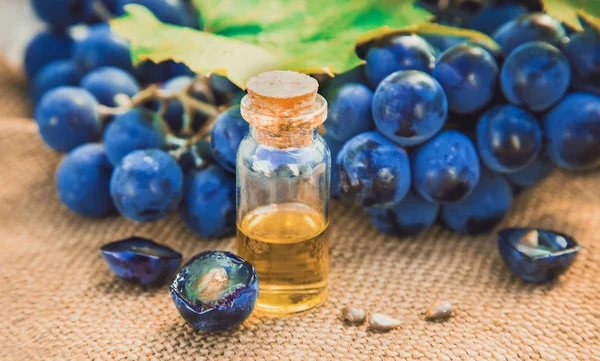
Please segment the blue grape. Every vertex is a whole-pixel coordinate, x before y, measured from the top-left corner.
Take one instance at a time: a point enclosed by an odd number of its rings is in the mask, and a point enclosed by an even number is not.
[[[330,194],[332,199],[341,199],[341,181],[340,174],[334,164],[331,170],[330,185]],[[323,137],[330,150],[332,162],[335,162],[336,158],[343,146],[344,142],[339,141],[331,137],[327,132]]]
[[[73,56],[74,60],[81,70],[86,73],[98,68],[106,66],[116,67],[131,73],[135,72],[131,61],[129,45],[128,41],[111,31],[107,31],[102,27],[103,23],[93,27],[90,31],[87,37],[77,42],[75,47]]]
[[[373,129],[372,110],[372,105],[373,93],[367,86],[357,83],[348,83],[333,91],[328,97],[329,107],[327,119],[325,123],[325,127],[329,136],[341,141],[345,141],[360,133]]]
[[[600,33],[594,29],[586,29],[585,32],[579,33],[571,37],[564,50],[571,66],[573,78],[573,84],[577,89],[593,93],[600,96]]]
[[[183,181],[182,171],[174,159],[166,153],[158,149],[135,150],[124,157],[114,171],[110,183],[110,193],[117,210],[124,216],[137,222],[148,222],[160,219],[176,208],[182,197]]]
[[[377,132],[366,132],[356,136],[345,143],[336,158],[336,163],[341,180],[343,197],[354,200],[358,204],[367,207],[389,207],[400,201],[409,191],[411,183],[411,175],[410,162],[406,151]]]
[[[477,145],[482,160],[492,171],[503,173],[511,173],[522,169],[529,165],[538,157],[543,145],[542,131],[535,117],[518,107],[509,105],[495,107],[485,113],[477,124]]]
[[[516,172],[505,175],[511,183],[516,186],[522,188],[527,188],[532,186],[546,178],[552,173],[556,166],[548,156],[546,153],[541,153],[536,160],[526,167]]]
[[[222,237],[230,234],[235,230],[236,192],[235,179],[219,167],[214,165],[202,170],[193,170],[185,176],[183,199],[179,208],[180,217],[188,228],[199,235],[208,238]]]
[[[529,42],[545,42],[556,47],[560,47],[567,41],[567,35],[561,23],[553,17],[543,13],[529,13],[521,16],[505,24],[496,31],[493,37],[496,42],[502,47],[504,54],[508,56],[515,49],[520,46]]]
[[[242,140],[249,133],[249,124],[242,118],[239,106],[233,106],[226,111],[218,116],[211,131],[211,152],[216,161],[226,170],[230,172],[235,172],[236,168],[236,159],[237,151]]]
[[[498,72],[498,66],[490,53],[481,47],[467,44],[462,44],[453,47],[444,52],[438,59],[432,74],[435,79],[440,83],[447,95],[449,109],[458,114],[469,114],[481,109],[493,99],[496,88]]]
[[[168,61],[169,67],[169,78],[173,78],[181,76],[185,76],[194,77],[197,75],[194,71],[189,68],[186,64],[173,61]]]
[[[427,200],[441,204],[458,202],[466,197],[473,191],[480,177],[480,165],[475,147],[470,139],[465,135],[457,131],[447,130],[441,132],[426,143],[420,146],[412,155],[413,184],[416,191]]]
[[[24,60],[24,68],[29,79],[33,79],[42,68],[51,62],[58,60],[66,60],[71,57],[74,43],[72,38],[66,34],[59,32],[44,31],[36,35],[28,44],[25,51]]]
[[[433,69],[435,58],[435,51],[431,45],[421,37],[416,35],[405,35],[392,38],[388,43],[381,46],[372,47],[368,52],[366,56],[367,63],[365,70],[366,77],[373,88],[377,87],[383,80],[391,74],[400,70],[416,70],[428,73]]]
[[[142,5],[149,9],[157,18],[163,22],[175,25],[197,28],[199,27],[199,14],[192,12],[190,7],[187,6],[185,0],[119,0],[117,8],[117,15],[124,15],[125,13],[124,6],[131,4],[137,4]]]
[[[210,89],[206,83],[201,81],[194,81],[194,79],[188,76],[178,76],[170,80],[163,85],[163,89],[173,92],[179,91],[190,85],[193,82],[189,90],[189,95],[201,101],[214,104],[214,97]],[[178,132],[182,129],[184,112],[183,106],[179,100],[172,100],[167,102],[167,108],[164,115],[164,118],[173,132]],[[203,114],[195,111],[192,116],[192,131],[197,131],[208,118]]]
[[[34,117],[39,127],[40,134],[47,145],[58,151],[67,152],[80,145],[99,140],[101,136],[101,126],[97,110],[98,104],[91,94],[84,89],[72,87],[59,87],[48,92],[41,99],[36,108]]]
[[[569,88],[571,77],[570,67],[566,56],[558,49],[550,45],[540,42],[530,42],[514,50],[506,60],[501,72],[501,86],[506,99],[516,105],[522,106],[533,111],[542,111],[549,108],[561,99]]]
[[[488,35],[494,34],[496,30],[506,23],[528,12],[526,7],[520,4],[509,3],[497,6],[492,6],[484,8],[476,14],[469,20],[468,25],[469,28],[482,32]]]
[[[433,225],[437,218],[440,206],[425,199],[413,191],[409,191],[405,197],[398,203],[389,208],[384,209],[378,208],[368,208],[367,211],[371,217],[371,222],[381,231],[389,235],[403,237],[411,236],[420,233]]]
[[[448,112],[448,104],[446,95],[441,85],[434,78],[427,74],[419,71],[399,71],[387,77],[378,87],[373,98],[373,116],[378,130],[392,140],[402,145],[411,146],[421,143],[435,135],[443,126],[446,120]]]
[[[97,99],[99,103],[109,107],[114,107],[119,106],[115,100],[115,96],[119,94],[124,94],[131,97],[140,92],[140,88],[135,78],[125,71],[114,67],[101,67],[87,74],[81,81],[81,86],[88,91]]]
[[[217,104],[224,104],[228,103],[235,94],[242,92],[243,91],[225,77],[216,74],[212,74],[209,79],[210,86],[217,100]]]
[[[84,7],[83,0],[32,0],[31,3],[36,14],[44,21],[56,28],[66,28],[72,25],[82,22],[84,18]]]
[[[154,113],[138,109],[133,109],[116,116],[113,121],[109,124],[104,133],[103,140],[105,145],[108,158],[113,165],[117,166],[125,156],[135,150],[139,150],[164,147],[165,143],[165,135],[161,127],[154,120]]]
[[[582,170],[595,168],[600,165],[600,97],[589,93],[572,93],[567,96],[544,117],[544,130],[546,149],[551,159],[558,165],[565,168],[575,170]]]
[[[320,84],[321,93],[327,98],[329,98],[329,95],[334,92],[339,88],[349,83],[353,83],[366,84],[365,71],[365,66],[361,65],[341,74],[336,74],[334,78],[327,77],[324,84]]]
[[[441,213],[441,218],[446,225],[451,229],[457,232],[473,235],[484,233],[489,231],[499,224],[510,209],[512,204],[512,189],[508,181],[501,175],[490,171],[484,168],[481,172],[479,182],[471,194],[464,199],[453,204],[449,204],[442,206]]]
[[[61,161],[56,174],[56,184],[60,199],[71,211],[85,217],[103,217],[115,210],[110,196],[109,185],[113,166],[108,161],[102,145],[94,143],[82,145],[74,149]]]
[[[43,67],[33,80],[31,84],[31,97],[34,103],[36,103],[40,100],[42,96],[50,90],[63,86],[77,86],[80,79],[80,74],[78,69],[71,60],[58,60],[50,63]]]

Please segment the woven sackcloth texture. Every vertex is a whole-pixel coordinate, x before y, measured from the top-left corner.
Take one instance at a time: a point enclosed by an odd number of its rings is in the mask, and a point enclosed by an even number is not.
[[[429,360],[600,360],[600,173],[571,175],[561,171],[517,198],[512,213],[502,225],[529,225],[558,229],[575,235],[585,247],[568,273],[546,285],[529,285],[508,274],[498,254],[494,233],[474,238],[450,233],[437,226],[416,237],[404,239],[387,238],[373,228],[362,210],[335,202],[332,208],[332,230],[330,295],[326,304],[309,313],[283,318],[254,315],[237,330],[214,335],[197,332],[183,322],[173,305],[167,288],[143,289],[115,279],[100,256],[99,247],[107,242],[133,235],[147,236],[181,251],[186,259],[205,249],[233,249],[233,239],[204,240],[187,231],[175,215],[152,224],[139,224],[118,217],[92,221],[72,214],[60,204],[54,186],[54,172],[62,156],[49,150],[40,140],[33,121],[0,115],[0,270],[0,361],[69,360]],[[337,318],[340,308],[352,303],[373,311],[380,311],[404,320],[402,328],[386,333],[371,332],[364,326],[347,326]],[[0,112],[25,116],[29,114],[22,89],[1,78]],[[425,322],[422,312],[436,300],[449,300],[459,307],[455,317],[443,322]]]

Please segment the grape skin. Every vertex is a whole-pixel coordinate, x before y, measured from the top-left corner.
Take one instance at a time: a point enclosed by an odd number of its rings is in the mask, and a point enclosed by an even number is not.
[[[84,15],[84,7],[83,0],[32,0],[31,3],[36,14],[44,21],[50,24],[57,29],[65,28],[83,21]]]
[[[129,45],[128,41],[111,31],[107,31],[100,26],[96,25],[89,33],[87,37],[77,42],[75,47],[73,56],[74,60],[83,73],[87,73],[95,69],[106,66],[113,66],[124,70],[130,73],[134,73],[134,69],[131,61]]]
[[[73,39],[66,34],[59,32],[44,31],[36,35],[28,44],[25,51],[24,60],[24,69],[29,79],[33,79],[44,66],[56,60],[67,60],[71,58],[74,45]]]
[[[62,203],[73,212],[85,217],[105,217],[115,210],[110,195],[109,184],[113,166],[108,161],[102,144],[88,143],[74,149],[61,161],[56,174],[56,186]]]
[[[582,33],[578,33],[571,37],[564,50],[569,60],[573,74],[573,86],[579,90],[593,93],[600,96],[600,34],[594,29],[587,29]]]
[[[556,47],[560,47],[567,41],[567,35],[561,23],[557,20],[546,14],[540,13],[529,13],[521,16],[505,24],[495,32],[493,38],[502,48],[506,56],[510,55],[517,47],[527,43],[536,41],[545,42]]]
[[[381,231],[389,235],[403,237],[415,235],[427,229],[433,225],[437,219],[440,207],[439,205],[426,200],[412,190],[407,193],[407,194],[400,202],[387,209],[375,208],[367,208],[367,211],[371,218],[371,222]]]
[[[449,109],[453,112],[459,114],[470,114],[481,109],[491,101],[495,93],[499,69],[494,59],[489,52],[480,47],[466,44],[461,44],[453,47],[444,52],[438,59],[432,74],[435,79],[440,83],[447,95]]]
[[[166,153],[158,149],[148,149],[146,150],[137,150],[124,157],[112,174],[110,185],[111,196],[118,211],[124,216],[138,222],[146,222],[155,221],[162,218],[177,208],[182,196],[183,176],[181,169],[174,159]]]
[[[353,199],[356,203],[366,207],[389,207],[400,201],[409,191],[411,183],[411,171],[409,158],[405,150],[378,133],[373,131],[360,134],[346,142],[337,156],[336,163],[342,185],[342,193],[345,198]]]
[[[119,94],[124,94],[131,97],[137,94],[140,90],[140,86],[132,75],[118,68],[112,67],[101,67],[87,74],[81,81],[81,87],[87,90],[97,99],[99,103],[109,107],[114,107],[118,106],[115,100],[115,96]]]
[[[186,175],[184,187],[184,196],[179,208],[180,217],[189,229],[201,236],[207,238],[223,237],[233,232],[235,228],[236,192],[235,179],[217,166],[211,166],[202,170],[193,170]]]
[[[211,131],[211,152],[216,161],[228,172],[236,172],[236,161],[237,151],[242,140],[249,133],[249,124],[242,118],[239,106],[233,106],[218,116]]]
[[[489,110],[482,116],[477,125],[477,145],[482,160],[490,170],[502,173],[511,173],[522,169],[529,165],[538,157],[543,145],[542,130],[534,116],[518,107],[509,105],[495,107]]]
[[[600,97],[589,93],[573,93],[567,95],[559,104],[546,114],[543,121],[546,149],[551,159],[559,166],[573,170],[581,170],[592,169],[600,166]]]
[[[372,105],[373,93],[367,86],[357,83],[348,83],[331,92],[328,98],[329,107],[327,120],[324,124],[328,134],[339,141],[346,141],[356,135],[372,129],[374,125],[372,117]]]
[[[48,92],[41,99],[36,108],[34,117],[39,127],[39,131],[45,143],[56,151],[67,152],[80,145],[99,140],[101,136],[101,127],[97,111],[98,104],[92,95],[84,89],[73,87],[59,87]]]
[[[448,104],[446,95],[440,83],[428,74],[418,71],[399,71],[390,75],[378,86],[373,98],[373,115],[377,129],[388,138],[401,145],[410,146],[420,144],[435,135],[443,126],[447,118],[448,110]]]
[[[548,109],[562,98],[569,88],[571,77],[571,71],[567,58],[556,48],[548,44],[540,42],[530,42],[515,49],[506,60],[501,72],[501,87],[506,98],[513,104],[535,111],[542,111]]]
[[[31,97],[34,103],[38,102],[44,94],[53,89],[63,86],[78,86],[80,79],[80,73],[78,69],[71,60],[58,60],[50,63],[43,67],[35,77],[31,84]]]
[[[503,4],[505,5],[487,7],[483,9],[476,14],[469,20],[468,25],[469,28],[482,32],[488,35],[494,34],[501,26],[510,21],[515,19],[523,14],[527,13],[527,8],[520,4]]]
[[[475,147],[470,139],[465,135],[457,131],[447,130],[441,132],[433,138],[416,149],[412,156],[413,185],[416,191],[424,198],[430,201],[442,204],[458,202],[466,197],[473,191],[480,177],[480,165]]]
[[[527,188],[532,186],[546,178],[553,172],[556,166],[548,156],[546,153],[541,153],[536,160],[526,167],[516,172],[505,175],[511,183],[520,188]]]
[[[435,58],[435,51],[431,45],[421,37],[416,35],[405,35],[395,37],[386,44],[369,49],[366,58],[367,63],[364,71],[370,85],[375,89],[386,77],[395,72],[401,70],[416,70],[428,73],[433,69]]]
[[[513,195],[511,187],[507,180],[501,175],[483,168],[481,172],[479,182],[471,194],[464,199],[456,203],[442,206],[441,213],[441,217],[444,223],[452,230],[461,233],[472,235],[484,233],[489,231],[499,224],[511,208]]]
[[[154,113],[138,109],[133,109],[116,116],[104,132],[103,140],[105,145],[108,158],[113,165],[118,165],[125,156],[135,150],[155,148],[163,148],[165,144],[165,136],[160,124],[154,121]]]

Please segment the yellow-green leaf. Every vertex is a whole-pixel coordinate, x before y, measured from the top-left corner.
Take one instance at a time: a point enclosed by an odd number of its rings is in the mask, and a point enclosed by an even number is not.
[[[577,13],[578,10],[584,10],[589,15],[596,17],[600,17],[600,1],[596,0],[545,0],[545,8],[547,13],[568,24],[576,28],[580,28]]]
[[[385,25],[398,28],[423,22],[431,16],[425,11],[414,7],[413,0],[303,0],[193,0],[201,13],[204,32],[160,23],[147,9],[137,5],[130,5],[125,8],[128,13],[125,17],[111,21],[112,30],[131,41],[133,61],[150,60],[157,62],[170,59],[184,63],[200,74],[218,73],[226,76],[242,89],[249,78],[263,71],[278,69],[330,74],[344,72],[357,66],[363,62],[355,53],[356,40],[364,33]]]

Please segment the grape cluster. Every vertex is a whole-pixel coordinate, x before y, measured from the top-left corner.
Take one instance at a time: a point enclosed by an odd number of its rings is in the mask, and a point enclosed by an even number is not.
[[[558,166],[572,170],[589,170],[600,165],[600,33],[592,25],[576,33],[539,9],[515,2],[497,3],[490,6],[460,9],[461,21],[453,25],[467,26],[491,35],[501,47],[499,51],[479,42],[434,35],[398,35],[379,40],[364,52],[366,64],[321,84],[321,91],[330,104],[324,135],[333,157],[331,197],[349,200],[365,207],[375,226],[390,235],[407,236],[423,231],[440,219],[451,230],[471,234],[489,231],[509,212],[514,195],[544,179]],[[32,1],[37,14],[48,23],[48,29],[34,38],[27,48],[24,67],[31,80],[31,95],[41,136],[52,149],[68,153],[57,171],[57,186],[61,201],[72,211],[85,217],[102,217],[116,212],[138,222],[155,221],[176,210],[186,227],[204,237],[222,237],[235,229],[235,163],[237,148],[250,129],[240,114],[239,102],[244,93],[222,76],[198,77],[184,65],[172,61],[131,65],[129,44],[102,22],[109,16],[122,14],[125,3],[143,3],[161,20],[180,26],[200,27],[198,13],[187,0],[76,0],[49,2]],[[82,22],[89,26],[86,37],[72,39],[68,28]]]
[[[158,64],[146,62],[135,68],[130,59],[130,47],[127,41],[112,31],[105,20],[123,14],[123,6],[133,2],[144,5],[163,21],[176,25],[198,28],[200,16],[188,0],[61,0],[57,1],[35,0],[31,4],[41,19],[47,23],[47,29],[30,41],[25,54],[24,67],[30,80],[31,99],[35,106],[34,116],[43,141],[54,150],[67,153],[58,168],[56,176],[57,189],[61,200],[71,211],[86,217],[103,217],[118,213],[137,222],[155,221],[176,210],[189,230],[205,237],[219,237],[233,233],[235,226],[235,156],[239,143],[248,132],[248,124],[241,118],[239,106],[229,106],[239,101],[242,91],[226,79],[216,75],[208,79],[198,77],[185,65],[169,61]],[[86,34],[76,39],[72,37],[72,25],[86,25]],[[220,113],[224,105],[230,108]]]
[[[488,34],[500,45],[500,51],[492,52],[488,47],[473,41],[440,36],[396,35],[378,41],[364,52],[366,63],[345,81],[333,81],[324,91],[330,103],[331,114],[325,124],[325,137],[330,145],[336,166],[332,178],[332,196],[349,200],[365,207],[374,225],[385,233],[400,236],[412,235],[428,228],[437,220],[453,231],[470,234],[487,232],[497,225],[509,211],[514,197],[522,190],[543,180],[558,166],[571,170],[585,170],[600,167],[600,35],[597,28],[586,26],[584,31],[574,33],[549,15],[513,2],[498,5],[491,1],[488,7],[473,9],[468,17],[460,8],[452,14],[463,14],[459,25],[472,28]],[[371,99],[371,113],[365,111],[367,99]],[[420,1],[421,5],[436,1]],[[374,92],[371,98],[367,86]]]

